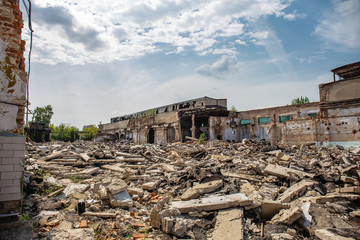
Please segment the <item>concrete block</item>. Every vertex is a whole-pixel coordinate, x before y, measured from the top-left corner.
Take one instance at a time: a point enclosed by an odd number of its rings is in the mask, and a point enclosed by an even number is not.
[[[11,164],[15,165],[19,164],[19,160],[20,160],[19,158],[9,157],[3,157],[1,161],[1,165],[2,164],[6,165]]]
[[[285,191],[278,199],[279,202],[284,203],[288,203],[292,201],[293,199],[297,197],[297,195],[305,191],[308,187],[312,187],[315,183],[316,182],[312,182],[303,180],[303,181],[297,183],[292,186]]]
[[[13,165],[13,171],[24,171],[24,166],[23,166],[19,164],[20,165]]]
[[[20,186],[10,186],[8,187],[1,187],[0,190],[0,194],[6,194],[17,193],[21,193],[21,189]]]
[[[20,135],[16,136],[0,136],[0,143],[25,143],[26,138],[24,136]]]
[[[25,154],[25,150],[24,149],[22,150],[18,150],[14,151],[14,157],[19,157],[24,158]]]
[[[0,202],[5,201],[10,201],[21,200],[21,194],[20,192],[18,193],[4,194],[0,194]]]
[[[0,165],[0,170],[1,172],[5,172],[14,171],[14,165],[2,165],[4,164]]]
[[[196,198],[203,194],[213,192],[217,190],[223,186],[223,181],[221,180],[217,180],[197,185],[185,191],[183,195],[181,196],[181,200],[188,200]]]
[[[8,179],[4,180],[0,180],[0,187],[15,186],[20,186],[20,180]]]
[[[16,150],[14,151],[20,150],[24,150],[25,148],[25,144],[21,143],[4,143],[3,146],[4,149],[7,150]]]
[[[20,179],[22,176],[23,172],[2,172],[1,175],[1,180],[4,179]]]
[[[220,210],[216,218],[216,222],[215,229],[212,235],[212,239],[214,240],[231,239],[237,240],[241,240],[244,238],[243,229],[243,225],[244,221],[243,218],[244,214],[242,208],[234,208],[236,209],[232,209]]]
[[[3,150],[1,151],[0,152],[0,158],[10,158],[14,157],[14,151],[8,150]]]

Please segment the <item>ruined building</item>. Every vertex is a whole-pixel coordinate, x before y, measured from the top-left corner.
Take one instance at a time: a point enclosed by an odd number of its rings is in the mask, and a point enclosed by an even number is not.
[[[187,137],[199,138],[200,134],[204,133],[205,139],[210,140],[218,139],[230,142],[239,142],[245,139],[269,140],[273,144],[283,143],[288,145],[306,143],[329,144],[337,144],[345,146],[351,146],[360,145],[360,135],[359,131],[360,121],[360,61],[331,70],[334,75],[334,81],[319,85],[320,101],[311,103],[294,106],[294,105],[235,112],[227,110],[227,99],[215,99],[208,97],[199,98],[160,107],[123,116],[111,118],[111,123],[102,124],[97,139],[101,140],[105,139],[116,140],[128,139],[138,143],[153,143],[164,144],[174,141],[186,141]],[[335,75],[340,76],[337,81]]]
[[[26,92],[27,76],[25,69],[23,54],[25,47],[25,42],[21,40],[21,30],[23,26],[22,14],[19,8],[19,0],[9,0],[7,1],[0,1],[0,88],[0,220],[10,217],[18,217],[21,211],[21,205],[22,193],[21,182],[24,166],[23,166],[25,146],[25,138],[23,135],[25,104],[26,106]]]

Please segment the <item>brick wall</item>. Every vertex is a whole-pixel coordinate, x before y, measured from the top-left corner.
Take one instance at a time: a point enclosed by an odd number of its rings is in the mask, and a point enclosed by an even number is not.
[[[27,74],[25,71],[24,57],[25,43],[21,38],[21,33],[23,25],[22,14],[19,8],[19,0],[0,0],[0,214],[21,213],[22,182],[25,143],[25,139],[23,135],[24,130],[24,117],[26,101],[26,96]]]

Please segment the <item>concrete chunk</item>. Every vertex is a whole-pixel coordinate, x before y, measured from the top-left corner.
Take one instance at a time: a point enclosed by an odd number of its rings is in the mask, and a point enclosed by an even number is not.
[[[170,204],[170,206],[178,209],[182,213],[187,213],[193,211],[210,211],[230,208],[234,207],[251,205],[252,201],[248,199],[245,195],[241,193],[236,193],[238,194],[234,194],[222,196],[218,196],[199,199],[186,201],[175,201]]]
[[[309,187],[312,187],[315,183],[316,182],[302,181],[295,184],[286,190],[278,199],[279,202],[284,203],[288,203],[292,201],[299,193],[304,191],[305,190]]]
[[[342,240],[354,240],[356,239],[352,238],[340,236],[332,232],[327,229],[319,229],[315,230],[315,236],[319,238],[321,240],[327,240],[331,239]]]
[[[216,180],[214,181],[213,181],[197,185],[185,191],[185,193],[181,196],[181,200],[188,200],[196,198],[203,194],[213,192],[217,190],[223,186],[223,181],[221,180]]]
[[[271,223],[281,223],[285,224],[290,225],[301,217],[302,217],[302,212],[300,208],[299,207],[295,207],[290,209],[284,210],[282,210],[276,215],[272,218]]]
[[[243,231],[243,218],[244,214],[242,208],[238,208],[234,209],[228,209],[219,211],[217,216],[216,218],[216,222],[215,229],[212,235],[212,239],[215,240],[231,239],[236,240],[242,240],[244,236]]]
[[[300,177],[301,178],[306,177],[313,178],[314,176],[314,174],[307,173],[293,169],[284,167],[277,165],[272,164],[268,164],[265,169],[265,173],[280,177],[291,179],[291,174],[294,174]]]

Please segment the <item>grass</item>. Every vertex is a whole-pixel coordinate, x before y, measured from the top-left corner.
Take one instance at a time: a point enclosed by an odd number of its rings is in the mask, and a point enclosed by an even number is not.
[[[77,183],[82,181],[85,179],[75,176],[70,176],[66,178],[70,179],[73,183]]]

